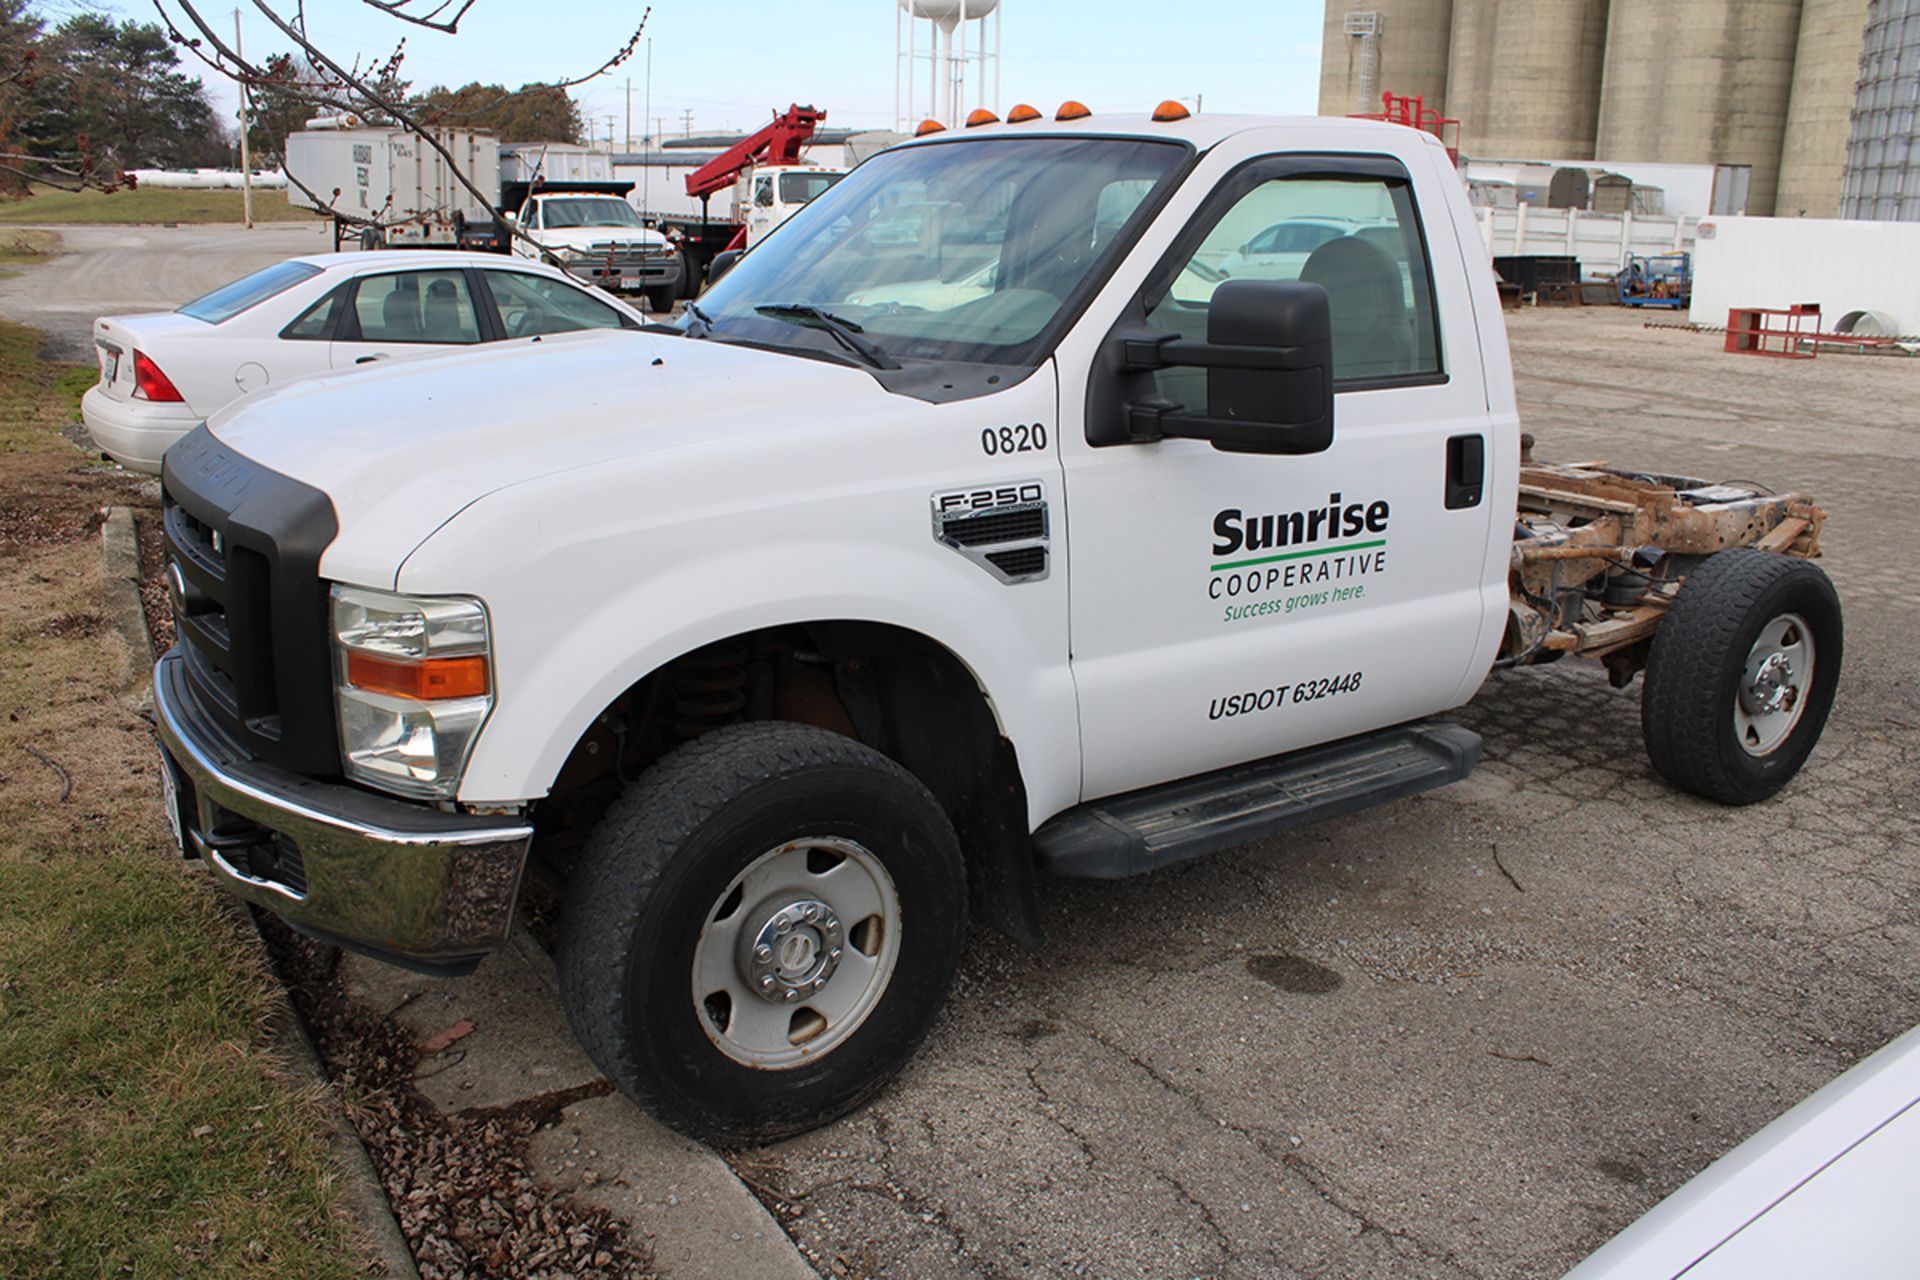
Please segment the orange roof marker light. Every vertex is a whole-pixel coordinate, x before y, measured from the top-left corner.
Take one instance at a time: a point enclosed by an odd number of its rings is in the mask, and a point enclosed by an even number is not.
[[[944,131],[946,127],[936,119],[929,118],[923,120],[915,130],[916,137]]]
[[[984,108],[978,108],[969,114],[966,121],[966,127],[970,128],[999,122],[999,117],[991,110]]]
[[[1158,105],[1152,114],[1152,119],[1156,122],[1173,122],[1188,118],[1192,114],[1183,104],[1175,100],[1166,100]]]
[[[1023,123],[1041,118],[1042,114],[1039,110],[1028,104],[1020,103],[1010,110],[1006,119],[1009,124]]]
[[[1089,108],[1082,103],[1074,100],[1068,100],[1060,106],[1054,117],[1056,121],[1067,121],[1076,120],[1088,117],[1092,114]]]

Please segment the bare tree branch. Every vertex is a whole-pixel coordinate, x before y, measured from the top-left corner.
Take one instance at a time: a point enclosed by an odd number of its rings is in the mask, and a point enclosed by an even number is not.
[[[415,108],[384,87],[397,81],[405,50],[404,39],[384,63],[364,71],[357,60],[349,67],[326,53],[306,35],[304,0],[295,0],[294,17],[286,18],[266,0],[252,0],[256,10],[301,52],[316,77],[291,82],[242,57],[196,9],[193,0],[171,0],[199,35],[188,35],[174,19],[165,0],[152,0],[171,37],[209,67],[245,88],[269,87],[297,99],[342,112],[377,112],[390,118],[445,160],[450,173],[497,225],[507,225],[497,202],[498,194],[480,191],[432,129],[440,118]],[[406,23],[452,33],[478,0],[362,0],[370,6]],[[542,91],[574,87],[610,73],[636,52],[652,10],[648,6],[631,36],[616,52],[587,74],[536,87]],[[378,228],[425,220],[419,215],[395,222],[334,210],[340,192],[325,200],[289,172],[288,182],[344,223]],[[515,225],[510,230],[515,237],[536,243]]]
[[[430,10],[422,14],[415,14],[407,11],[413,0],[362,0],[368,5],[402,21],[451,34],[457,34],[459,22],[478,0],[442,0]],[[439,15],[458,2],[458,8],[450,19],[440,20]]]

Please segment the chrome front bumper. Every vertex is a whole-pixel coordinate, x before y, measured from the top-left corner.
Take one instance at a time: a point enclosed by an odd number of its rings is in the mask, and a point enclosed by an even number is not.
[[[204,858],[223,888],[311,935],[404,966],[436,972],[463,972],[507,939],[533,832],[525,821],[456,814],[334,783],[319,782],[248,759],[231,747],[195,705],[182,656],[176,649],[156,665],[154,684],[158,735],[171,775],[184,854]]]

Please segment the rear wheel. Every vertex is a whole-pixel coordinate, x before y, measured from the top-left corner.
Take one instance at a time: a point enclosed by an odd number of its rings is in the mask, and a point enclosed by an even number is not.
[[[619,798],[590,839],[570,882],[558,958],[569,1019],[587,1054],[619,1087],[668,1125],[699,1139],[722,1144],[773,1140],[812,1128],[853,1109],[884,1085],[911,1057],[943,1004],[963,946],[966,921],[964,864],[948,817],[921,783],[887,758],[847,738],[812,727],[777,723],[736,726],[707,735],[664,758]]]
[[[1769,798],[1798,772],[1821,734],[1835,695],[1843,651],[1842,610],[1827,575],[1810,562],[1744,547],[1715,554],[1689,575],[1651,645],[1642,700],[1642,733],[1655,770],[1678,787],[1734,806]]]
[[[675,302],[678,291],[677,285],[646,289],[647,308],[652,312],[662,314],[670,312]]]

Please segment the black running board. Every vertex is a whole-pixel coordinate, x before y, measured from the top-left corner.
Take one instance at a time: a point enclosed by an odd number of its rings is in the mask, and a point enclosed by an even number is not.
[[[1096,801],[1050,819],[1033,837],[1038,865],[1055,875],[1107,879],[1126,877],[1439,787],[1466,778],[1480,760],[1482,741],[1477,733],[1448,721],[1428,721],[1384,730]]]

